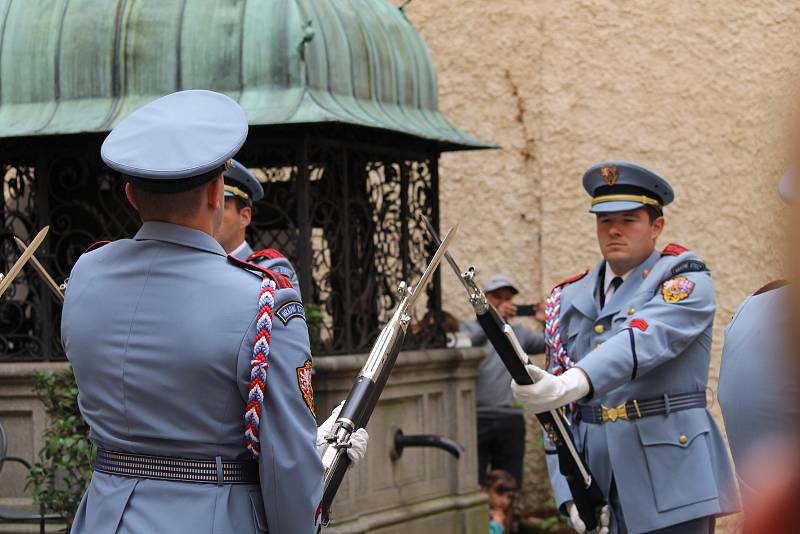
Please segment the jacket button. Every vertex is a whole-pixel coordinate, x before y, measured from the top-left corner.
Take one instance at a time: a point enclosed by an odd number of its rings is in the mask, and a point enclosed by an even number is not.
[[[688,437],[685,435],[680,435],[679,439],[679,443],[683,445],[687,444],[688,442]]]
[[[596,326],[595,324],[594,331],[598,334],[602,334],[604,331],[604,326],[601,324],[597,324]]]
[[[599,348],[602,344],[603,343],[596,343],[593,348],[595,349]]]
[[[627,315],[632,315],[637,311],[634,308],[629,308],[627,312],[629,314]]]

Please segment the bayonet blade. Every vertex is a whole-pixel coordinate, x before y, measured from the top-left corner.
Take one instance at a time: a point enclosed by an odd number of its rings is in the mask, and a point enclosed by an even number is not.
[[[443,242],[429,219],[424,214],[419,214],[419,220],[425,227],[427,231],[437,246]],[[445,257],[457,276],[460,278],[463,272],[459,267],[450,253],[446,251]]]
[[[10,286],[16,276],[18,275],[22,268],[33,255],[45,238],[49,230],[49,226],[44,226],[39,232],[32,241],[25,249],[18,259],[8,272],[0,281],[0,295],[2,295]]]
[[[48,272],[35,256],[34,254],[30,258],[30,263],[45,282],[48,287],[56,298],[58,300],[63,304],[64,300],[64,295],[59,286]],[[21,239],[14,235],[14,239],[21,252],[26,251],[27,245]]]
[[[421,294],[446,253],[451,241],[457,232],[459,224],[449,230],[439,245],[436,252],[417,283],[413,288],[411,295],[409,298],[407,309],[411,309],[419,296]]]

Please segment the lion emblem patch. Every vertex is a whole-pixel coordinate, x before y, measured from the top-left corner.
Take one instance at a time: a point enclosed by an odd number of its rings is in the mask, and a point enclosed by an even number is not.
[[[601,167],[600,172],[601,177],[604,179],[609,186],[613,186],[617,181],[619,176],[617,167],[613,165]]]
[[[312,363],[310,359],[307,359],[302,367],[298,367],[296,370],[299,389],[307,406],[313,415],[316,417],[316,412],[314,404],[314,398],[312,382]]]
[[[662,286],[662,295],[665,301],[669,303],[676,303],[690,296],[695,286],[694,282],[684,277],[678,277],[665,281]]]

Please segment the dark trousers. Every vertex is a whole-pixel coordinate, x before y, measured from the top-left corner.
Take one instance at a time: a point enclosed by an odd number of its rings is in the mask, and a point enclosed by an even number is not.
[[[522,484],[522,472],[525,443],[526,426],[524,416],[520,414],[510,414],[478,415],[477,422],[479,469],[479,483],[484,485],[487,471],[493,469],[501,469],[510,473],[516,480],[520,488]]]

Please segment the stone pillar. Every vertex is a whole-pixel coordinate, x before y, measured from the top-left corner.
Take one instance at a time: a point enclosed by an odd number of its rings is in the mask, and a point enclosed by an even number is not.
[[[34,462],[43,443],[43,434],[47,424],[47,416],[43,406],[32,391],[34,371],[56,371],[68,369],[68,363],[2,363],[0,367],[0,423],[4,427],[8,441],[8,455],[20,457],[30,462]],[[21,464],[6,462],[0,471],[0,502],[8,504],[30,504],[30,492],[26,490],[27,472]]]
[[[485,495],[478,489],[475,396],[476,367],[483,354],[483,349],[468,348],[402,352],[368,427],[370,442],[366,460],[348,474],[334,502],[331,526],[325,531],[334,534],[352,534],[365,532],[385,534],[404,534],[408,532],[445,534],[486,533],[488,526],[488,511]],[[366,359],[366,355],[317,357],[314,362],[315,373],[314,382],[319,419],[323,420],[335,405],[345,398]],[[394,460],[390,457],[395,431],[398,427],[405,434],[434,434],[451,438],[465,447],[459,460],[442,450],[430,448],[406,449],[400,458]]]

